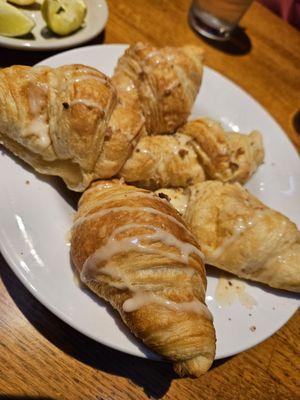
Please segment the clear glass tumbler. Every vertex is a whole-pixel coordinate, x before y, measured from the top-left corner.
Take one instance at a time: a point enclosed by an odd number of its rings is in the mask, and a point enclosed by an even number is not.
[[[211,39],[222,41],[228,40],[233,29],[237,26],[239,21],[251,4],[253,0],[193,0],[189,13],[189,21],[192,27],[199,33]]]

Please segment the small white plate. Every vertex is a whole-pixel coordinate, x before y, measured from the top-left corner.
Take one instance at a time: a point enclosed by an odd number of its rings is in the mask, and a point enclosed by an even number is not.
[[[0,156],[0,184],[1,188],[0,207],[1,211],[0,236],[0,247],[8,263],[19,278],[32,294],[54,313],[77,330],[102,343],[130,354],[146,357],[157,358],[129,333],[118,317],[107,304],[79,287],[75,280],[70,261],[69,248],[66,244],[66,237],[72,223],[72,217],[78,196],[67,190],[58,178],[49,178],[34,173],[32,169],[3,150]],[[205,68],[203,83],[193,109],[192,117],[206,115],[222,121],[225,126],[238,131],[247,132],[255,128],[263,133],[266,152],[265,162],[251,179],[247,186],[253,194],[270,206],[284,213],[300,226],[300,163],[297,153],[282,130],[264,109],[251,97],[231,81],[209,68]],[[246,292],[254,298],[257,304],[250,310],[238,302],[226,307],[217,303],[214,294],[219,277],[209,271],[207,297],[207,304],[213,314],[217,335],[217,358],[222,358],[238,353],[259,343],[277,331],[295,312],[299,304],[296,295],[262,286],[258,284],[243,282]],[[42,62],[42,64],[55,67],[64,64],[84,62],[110,75],[119,57],[126,47],[122,45],[103,45],[86,47],[59,54]]]
[[[87,13],[84,25],[77,31],[67,36],[61,37],[54,34],[48,29],[44,20],[41,14],[39,1],[30,6],[26,7],[19,7],[24,13],[33,18],[36,23],[36,25],[30,34],[22,37],[14,38],[0,36],[0,46],[9,48],[33,51],[40,51],[38,50],[50,51],[73,47],[86,42],[96,37],[105,27],[108,17],[108,7],[105,0],[85,0],[87,8]]]

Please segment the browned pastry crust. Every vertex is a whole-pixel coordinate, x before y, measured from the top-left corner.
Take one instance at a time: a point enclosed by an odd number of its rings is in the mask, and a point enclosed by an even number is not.
[[[244,278],[264,283],[276,288],[300,292],[300,233],[295,224],[282,214],[269,208],[238,184],[223,183],[216,181],[208,181],[192,186],[188,189],[160,189],[156,193],[164,193],[173,206],[179,209],[198,240],[205,257],[206,263],[210,264]]]
[[[112,80],[95,69],[81,65],[70,65],[57,68],[16,66],[0,70],[0,141],[9,149],[42,173],[61,176],[71,190],[82,191],[94,180],[119,176],[130,182],[153,190],[160,187],[184,187],[209,179],[245,182],[263,160],[264,153],[260,134],[256,131],[246,135],[225,132],[218,123],[203,117],[187,123],[174,135],[146,136],[150,133],[171,131],[186,120],[200,84],[202,69],[202,50],[191,46],[180,48],[164,48],[159,50],[148,45],[139,44],[130,47],[120,59]],[[153,82],[156,91],[150,95],[148,83]],[[170,85],[172,86],[167,96],[162,96]]]
[[[142,137],[131,156],[127,160],[119,174],[126,182],[131,183],[154,190],[160,187],[186,187],[208,179],[244,183],[253,173],[263,160],[264,152],[261,135],[257,132],[252,132],[247,135],[231,132],[225,132],[217,122],[207,118],[201,118],[188,122],[173,135],[159,135]]]
[[[11,151],[34,167],[39,172],[51,175],[58,175],[62,177],[69,188],[80,191],[87,187],[93,178],[93,170],[102,148],[107,124],[116,103],[116,92],[109,79],[105,75],[93,68],[81,65],[70,65],[57,68],[16,66],[0,70],[0,142]]]
[[[205,180],[205,174],[191,143],[192,139],[189,136],[176,134],[174,135],[166,135],[146,136],[141,139],[131,156],[127,160],[119,174],[126,182],[154,190],[160,187],[185,187],[201,181]]]
[[[173,47],[164,47],[159,49],[148,44],[140,43],[131,46],[126,50],[124,55],[119,59],[116,69],[116,73],[130,78],[134,84],[138,92],[140,102],[146,121],[147,134],[174,133],[178,127],[185,123],[190,113],[195,99],[198,93],[202,78],[203,60],[203,51],[200,47],[194,46],[185,46],[177,48]]]
[[[194,238],[184,224],[179,215],[167,202],[150,192],[123,184],[118,181],[100,181],[95,183],[81,197],[72,232],[71,249],[71,256],[83,282],[98,295],[110,302],[133,333],[152,349],[172,361],[175,369],[181,375],[201,375],[209,368],[213,361],[215,352],[215,334],[210,314],[205,305],[206,278],[199,248]]]
[[[145,119],[141,108],[137,91],[133,83],[130,78],[116,72],[112,78],[112,83],[117,91],[117,103],[112,114],[105,132],[103,148],[94,170],[94,177],[101,179],[110,178],[114,176],[118,173],[125,162],[131,155],[133,150],[141,137],[147,134],[145,127]]]
[[[205,171],[207,179],[219,180],[225,182],[237,182],[242,183],[246,182],[257,168],[263,162],[264,156],[264,151],[261,134],[255,130],[247,135],[231,132],[226,132],[217,121],[207,118],[198,118],[198,119],[188,122],[178,130],[178,132],[190,136],[194,139],[193,144],[202,166]]]
[[[141,137],[147,134],[145,120],[157,116],[155,126],[162,124],[160,131],[164,131],[167,125],[172,131],[187,118],[200,85],[202,73],[202,50],[193,46],[181,48],[166,48],[159,50],[149,45],[138,44],[130,47],[121,59],[111,80],[95,69],[81,65],[71,65],[57,68],[13,66],[0,71],[0,142],[18,156],[42,173],[61,176],[71,190],[83,191],[92,180],[110,178],[116,175],[129,157]],[[122,66],[137,52],[141,58],[146,57],[140,64],[145,65],[142,76],[131,77]],[[148,95],[140,96],[145,82],[152,82],[153,78],[157,79],[156,98],[151,98],[151,106]],[[152,107],[152,115],[147,111],[147,107]],[[165,97],[161,97],[161,91],[165,92]]]

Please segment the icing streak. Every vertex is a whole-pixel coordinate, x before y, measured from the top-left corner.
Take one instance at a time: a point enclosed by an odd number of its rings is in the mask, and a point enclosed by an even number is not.
[[[110,260],[115,255],[131,251],[135,251],[150,254],[159,254],[175,261],[188,264],[189,256],[193,253],[201,257],[203,255],[198,248],[191,244],[180,240],[170,233],[157,227],[150,225],[128,224],[121,227],[117,228],[109,238],[105,245],[96,250],[86,261],[84,265],[84,270],[87,271],[97,268],[97,264]],[[118,240],[114,237],[118,234],[131,229],[142,228],[151,228],[154,232],[128,237]],[[165,251],[143,244],[143,242],[147,240],[153,243],[157,242],[161,242],[168,246],[175,247],[180,252],[177,254],[169,251]]]
[[[124,225],[115,229],[104,245],[96,250],[84,263],[81,275],[83,282],[87,282],[92,279],[97,279],[98,274],[104,274],[109,276],[114,279],[109,284],[114,287],[121,289],[128,289],[133,293],[132,297],[126,300],[123,305],[123,311],[128,312],[135,311],[144,306],[153,303],[158,304],[178,312],[190,312],[202,314],[205,318],[212,319],[211,315],[205,305],[195,298],[191,301],[177,303],[160,296],[155,293],[145,290],[144,284],[142,290],[136,285],[132,284],[130,278],[130,272],[126,273],[122,272],[122,269],[113,263],[112,258],[116,255],[132,251],[137,252],[160,255],[174,261],[188,265],[190,254],[196,254],[202,258],[202,254],[197,247],[189,243],[181,241],[172,234],[158,227],[152,225],[132,223]],[[120,234],[131,230],[137,230],[142,228],[146,228],[149,232],[119,239],[116,237]],[[177,250],[177,252],[160,250],[150,244],[162,243],[169,247]],[[190,267],[180,269],[182,272],[187,274],[191,278],[193,274]],[[105,211],[109,210],[102,210],[102,216]],[[105,264],[102,268],[98,265]],[[204,286],[202,290],[204,293]]]
[[[173,301],[168,300],[151,292],[136,291],[131,298],[126,300],[123,304],[123,310],[126,312],[130,312],[135,311],[142,307],[152,303],[158,304],[178,312],[192,312],[198,314],[202,314],[209,319],[212,319],[212,316],[210,312],[207,308],[205,304],[201,303],[199,300],[195,299],[189,302],[185,302],[177,303]]]
[[[240,217],[237,219],[233,229],[232,235],[224,239],[220,246],[219,246],[213,251],[207,255],[208,262],[210,260],[214,261],[220,258],[229,247],[239,239],[241,235],[253,228],[258,224],[262,224],[266,223],[263,219],[269,216],[271,219],[275,213],[271,210],[266,208],[262,210],[254,210],[253,216],[245,221]],[[287,219],[285,218],[281,220],[281,224],[277,227],[276,232],[277,239],[280,240],[284,236],[287,223]]]
[[[112,184],[106,183],[101,185],[98,185],[88,189],[85,194],[93,193],[95,198],[93,201],[89,201],[81,206],[81,214],[87,214],[96,207],[100,205],[103,207],[107,204],[111,204],[112,200],[117,200],[121,198],[123,199],[139,198],[143,198],[142,197],[151,199],[156,198],[152,193],[142,192],[130,191],[125,193],[123,192],[113,193],[109,195],[107,200],[103,200],[99,201],[98,196],[103,194],[103,189],[107,189],[114,185]]]
[[[77,104],[81,104],[86,106],[88,108],[98,108],[101,112],[105,112],[104,111],[99,105],[100,104],[87,99],[80,99],[82,98],[74,100],[69,103],[70,106],[73,106]]]
[[[233,244],[244,231],[248,228],[254,225],[252,219],[245,223],[242,218],[239,218],[236,223],[233,230],[233,234],[229,237],[224,239],[221,245],[214,250],[210,255],[209,258],[213,260],[215,260],[219,258],[231,244]]]
[[[127,212],[137,212],[139,211],[156,215],[160,215],[165,217],[174,223],[175,223],[183,229],[189,234],[189,236],[193,237],[192,233],[185,227],[186,226],[174,217],[151,207],[138,207],[118,206],[115,207],[107,208],[93,213],[89,215],[85,215],[81,217],[76,220],[73,226],[73,230],[83,223],[92,220],[97,219],[109,213],[120,212],[124,211]],[[203,261],[204,257],[202,252],[194,246],[197,251],[197,253]],[[95,201],[95,207],[97,204]],[[100,204],[106,204],[98,202]],[[111,200],[106,202],[109,203]],[[140,197],[139,195],[135,197]]]

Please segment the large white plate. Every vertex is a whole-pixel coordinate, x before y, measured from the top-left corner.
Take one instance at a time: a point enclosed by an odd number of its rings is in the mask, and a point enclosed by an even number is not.
[[[30,34],[22,37],[15,38],[0,36],[0,46],[17,49],[33,51],[47,50],[51,51],[61,49],[77,46],[94,38],[104,29],[108,18],[108,8],[105,0],[85,0],[87,7],[87,13],[83,27],[77,31],[67,36],[60,37],[51,33],[47,28],[41,14],[39,0],[34,5],[22,8],[22,11],[35,21],[36,25]]]
[[[59,178],[48,178],[34,173],[30,168],[4,151],[0,156],[1,213],[0,236],[1,249],[12,269],[33,295],[58,316],[79,331],[104,344],[134,355],[155,358],[154,354],[149,351],[129,333],[109,306],[78,286],[74,278],[69,256],[69,248],[66,244],[66,237],[71,225],[74,211],[72,205],[76,204],[77,196],[65,189]],[[247,185],[251,192],[270,206],[284,213],[300,225],[300,162],[296,152],[282,130],[264,109],[259,104],[236,85],[210,68],[205,68],[203,83],[193,109],[192,117],[207,115],[222,121],[224,125],[238,131],[247,132],[257,127],[263,134],[266,151],[265,162]],[[250,310],[238,302],[226,307],[218,304],[215,299],[215,291],[218,277],[212,274],[208,278],[207,303],[214,316],[214,320],[217,333],[217,359],[238,353],[257,344],[277,331],[296,311],[298,304],[296,295],[270,289],[253,283],[246,284],[246,290],[258,303]],[[43,61],[44,65],[57,66],[70,63],[85,63],[111,75],[118,58],[126,47],[119,44],[87,47],[62,53]]]

